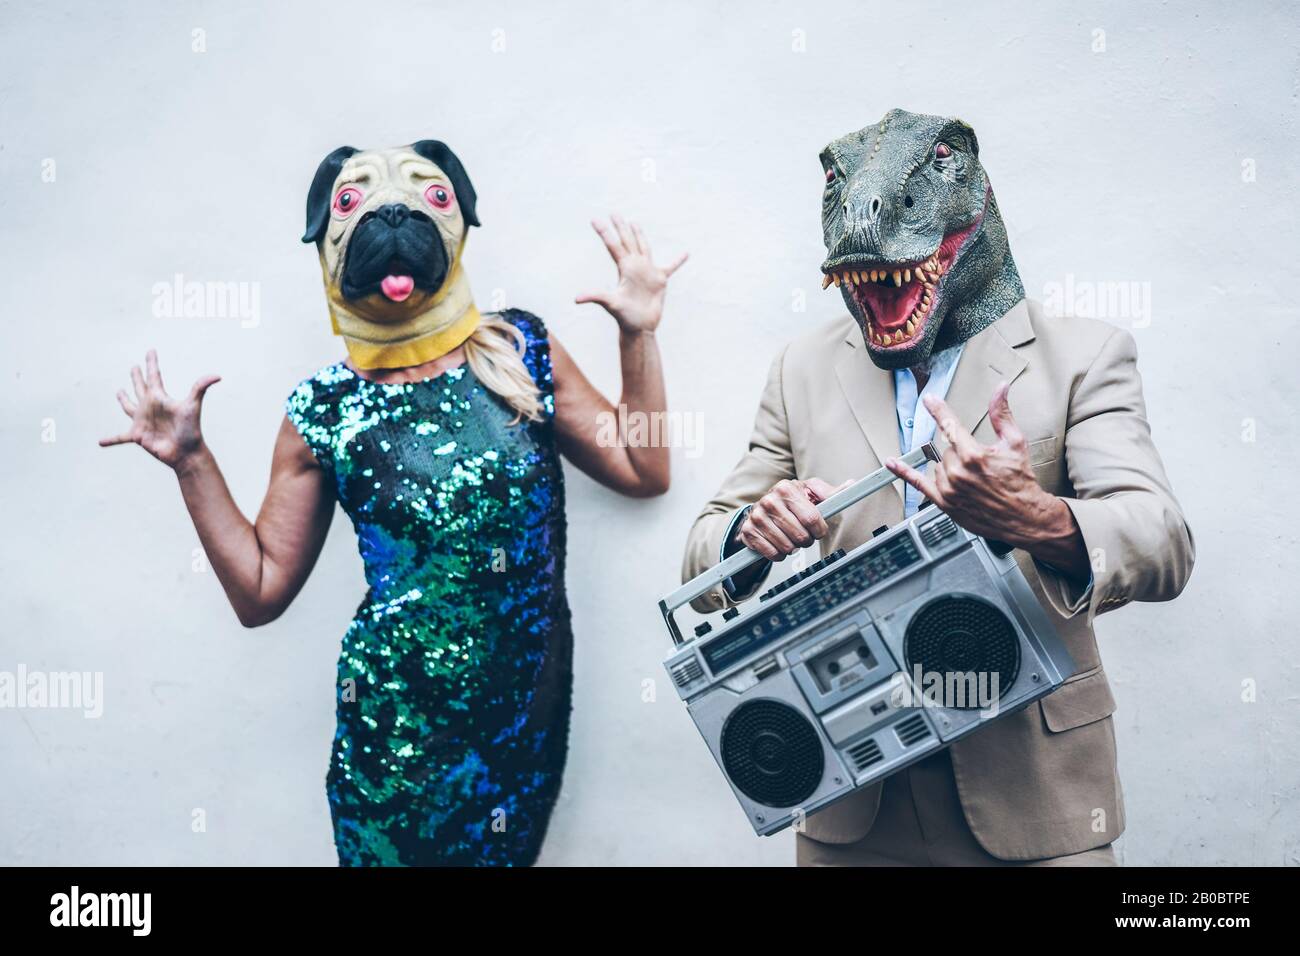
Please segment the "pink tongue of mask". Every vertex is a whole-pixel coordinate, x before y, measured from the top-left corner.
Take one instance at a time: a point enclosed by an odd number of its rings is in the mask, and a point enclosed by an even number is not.
[[[404,301],[412,293],[414,286],[414,282],[412,276],[402,275],[388,275],[381,282],[381,289],[384,295],[393,301],[398,302]]]

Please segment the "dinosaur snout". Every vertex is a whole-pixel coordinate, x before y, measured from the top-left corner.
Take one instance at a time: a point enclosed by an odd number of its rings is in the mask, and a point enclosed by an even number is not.
[[[846,218],[850,221],[858,221],[868,225],[878,223],[884,203],[880,194],[874,194],[859,200],[852,200],[845,202],[843,211]]]

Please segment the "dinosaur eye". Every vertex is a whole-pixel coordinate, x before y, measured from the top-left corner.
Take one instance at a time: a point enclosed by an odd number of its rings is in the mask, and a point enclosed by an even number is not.
[[[934,151],[936,158],[943,159],[950,157],[952,153],[951,148],[946,144],[941,142],[936,145]]]
[[[425,192],[425,196],[428,202],[437,209],[444,210],[450,208],[453,202],[453,194],[450,187],[444,184],[434,183]]]
[[[343,217],[350,215],[361,203],[363,197],[360,191],[353,187],[344,187],[335,196],[333,207],[336,214]]]
[[[825,180],[828,185],[835,180],[835,172],[833,167],[828,167],[825,171]]]

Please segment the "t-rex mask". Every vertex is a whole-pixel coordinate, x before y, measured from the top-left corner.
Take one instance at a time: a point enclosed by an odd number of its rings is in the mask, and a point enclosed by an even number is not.
[[[318,167],[307,198],[307,223],[303,241],[317,243],[334,331],[344,338],[352,364],[364,369],[405,367],[426,363],[460,346],[473,332],[480,320],[461,262],[468,226],[477,226],[475,190],[455,154],[442,142],[426,140],[407,146],[367,152],[344,146],[330,153]]]
[[[831,142],[820,155],[826,179],[822,216],[827,257],[822,265],[824,289],[834,282],[862,330],[870,358],[880,368],[891,369],[924,365],[932,353],[963,342],[1005,314],[1025,293],[1008,246],[1005,228],[979,156],[974,129],[958,119],[921,115],[895,109],[875,124]]]

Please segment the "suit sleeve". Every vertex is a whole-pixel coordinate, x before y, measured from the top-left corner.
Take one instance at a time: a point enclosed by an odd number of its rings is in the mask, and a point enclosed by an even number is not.
[[[782,380],[785,355],[784,349],[772,364],[756,417],[748,449],[695,521],[688,536],[681,576],[684,582],[701,573],[719,562],[725,536],[738,510],[755,502],[780,481],[796,478],[790,440]],[[746,589],[732,595],[719,586],[693,601],[691,606],[702,612],[714,611],[746,599],[757,589],[765,574],[748,580]]]
[[[1064,442],[1067,470],[1076,496],[1065,499],[1082,533],[1093,569],[1092,588],[1071,579],[1036,561],[1050,604],[1066,618],[1086,612],[1088,619],[1132,601],[1166,601],[1178,596],[1190,576],[1195,556],[1192,533],[1175,498],[1150,433],[1138,370],[1135,339],[1127,331],[1117,330],[1110,335],[1071,396]]]

